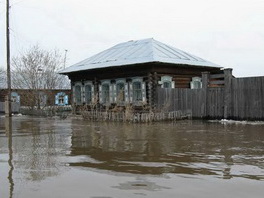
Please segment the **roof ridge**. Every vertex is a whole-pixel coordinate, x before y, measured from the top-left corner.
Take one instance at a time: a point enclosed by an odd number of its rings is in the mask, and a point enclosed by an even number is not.
[[[155,51],[154,42],[155,42],[157,41],[153,38],[151,38],[151,54],[153,61],[157,61],[157,60],[156,57],[157,59]]]

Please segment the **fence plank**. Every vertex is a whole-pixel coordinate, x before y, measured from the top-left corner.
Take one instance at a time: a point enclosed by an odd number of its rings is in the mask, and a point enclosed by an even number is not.
[[[157,101],[159,110],[161,106],[164,106],[164,100],[167,103],[171,103],[170,111],[180,111],[184,112],[190,109],[194,118],[200,118],[204,117],[215,118],[224,118],[225,110],[227,119],[250,120],[264,120],[264,77],[252,77],[250,78],[232,78],[230,83],[228,82],[229,88],[226,92],[224,87],[217,87],[215,88],[211,87],[205,89],[190,89],[182,88],[170,89],[165,93],[160,87],[157,91],[158,96],[159,100]],[[206,116],[203,115],[206,108]],[[170,94],[170,97],[166,96],[166,95]]]

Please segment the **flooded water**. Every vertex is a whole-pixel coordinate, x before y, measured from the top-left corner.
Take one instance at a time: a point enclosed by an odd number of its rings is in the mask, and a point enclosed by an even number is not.
[[[201,121],[191,120],[146,124],[110,123],[87,122],[80,119],[69,118],[64,120],[47,118],[35,118],[24,116],[20,117],[14,117],[10,120],[0,117],[0,198],[6,198],[10,197],[17,198],[45,198],[49,197],[78,198],[128,198],[132,197],[139,198],[169,198],[173,197],[188,198],[217,198],[229,197],[262,198],[264,194],[264,123]]]

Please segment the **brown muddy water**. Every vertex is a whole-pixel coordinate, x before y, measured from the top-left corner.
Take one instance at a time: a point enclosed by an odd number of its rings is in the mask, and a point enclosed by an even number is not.
[[[10,197],[17,198],[113,198],[197,198],[262,198],[264,194],[264,123],[256,122],[234,122],[200,121],[191,120],[183,121],[146,124],[110,123],[89,122],[74,118],[69,118],[64,120],[45,118],[22,117],[13,117],[11,122],[3,117],[0,118],[0,198],[6,198]]]

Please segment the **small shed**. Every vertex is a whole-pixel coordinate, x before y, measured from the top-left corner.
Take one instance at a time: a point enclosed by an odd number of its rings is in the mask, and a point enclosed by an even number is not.
[[[103,107],[112,106],[123,106],[129,104],[140,107],[146,105],[151,107],[155,107],[155,103],[157,96],[157,86],[168,89],[179,88],[189,88],[196,89],[201,88],[202,84],[201,80],[202,72],[209,72],[212,74],[219,74],[223,73],[220,66],[211,62],[158,41],[151,38],[142,40],[130,41],[118,44],[93,56],[71,66],[59,72],[67,76],[71,79],[72,93],[72,100],[75,105],[99,105]]]

